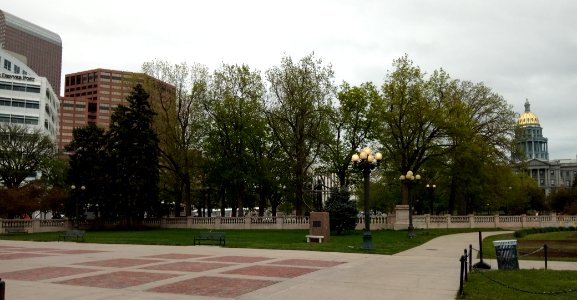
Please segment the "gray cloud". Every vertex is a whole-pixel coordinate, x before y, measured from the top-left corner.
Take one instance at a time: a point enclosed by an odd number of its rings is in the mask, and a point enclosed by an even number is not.
[[[337,84],[344,80],[354,84],[370,81],[381,84],[394,59],[406,54],[427,73],[442,67],[454,78],[484,83],[500,94],[521,114],[526,97],[530,100],[532,111],[539,116],[544,134],[549,139],[550,158],[575,158],[577,152],[575,91],[577,84],[577,1],[526,1],[473,0],[469,1],[447,0],[407,1],[347,0],[284,1],[244,0],[186,1],[166,0],[161,2],[148,0],[81,2],[69,0],[3,0],[2,9],[60,34],[64,44],[63,71],[69,73],[100,67],[132,71],[138,71],[142,63],[156,58],[175,62],[199,62],[214,69],[223,63],[244,63],[262,71],[279,63],[284,54],[297,58],[314,51],[317,56],[333,65]]]

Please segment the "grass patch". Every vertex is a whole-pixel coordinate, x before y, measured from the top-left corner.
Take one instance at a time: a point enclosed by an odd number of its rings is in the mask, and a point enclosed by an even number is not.
[[[469,279],[464,286],[464,295],[457,299],[490,300],[505,300],[509,299],[528,300],[555,299],[577,299],[577,278],[575,271],[530,270],[509,270],[507,271],[489,271],[473,272],[469,274]]]
[[[316,243],[306,243],[305,235],[308,234],[308,230],[214,230],[226,233],[226,248],[242,248],[320,251],[354,253],[395,254],[420,245],[432,239],[443,235],[478,231],[478,229],[433,229],[431,230],[416,230],[416,238],[408,238],[407,231],[400,231],[384,230],[372,231],[374,250],[368,251],[361,249],[362,243],[362,231],[355,231],[345,235],[332,235],[329,242],[320,244]],[[185,246],[192,245],[194,236],[205,230],[197,229],[150,229],[152,230],[129,231],[87,231],[85,238],[85,243],[120,244],[167,245]],[[9,240],[42,241],[57,241],[61,232],[50,232],[16,235],[0,235],[0,239]]]
[[[517,250],[519,259],[534,260],[540,260],[544,261],[544,251],[539,251],[530,255],[527,255],[541,248],[544,244],[548,244],[548,261],[577,261],[577,232],[573,231],[553,231],[549,232],[531,234],[516,238],[513,233],[500,235],[490,236],[483,239],[483,253],[484,259],[496,259],[495,248],[492,241],[501,240],[517,240]],[[473,245],[473,248],[477,249],[479,245]]]

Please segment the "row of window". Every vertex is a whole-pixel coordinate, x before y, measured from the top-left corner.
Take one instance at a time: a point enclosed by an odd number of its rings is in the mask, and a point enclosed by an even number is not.
[[[36,93],[40,93],[40,86],[36,85],[25,84],[0,81],[0,89],[3,90],[9,90],[25,92]]]
[[[32,125],[38,125],[39,120],[38,117],[26,116],[20,115],[4,114],[0,114],[0,122],[5,123],[27,124]]]
[[[99,81],[110,82],[110,81],[118,83],[122,82],[123,78],[127,81],[131,75],[125,75],[113,73],[105,72],[99,73],[92,73],[75,75],[67,76],[65,79],[65,84],[66,86],[82,84]]]
[[[0,106],[6,106],[17,107],[35,109],[39,109],[39,101],[22,99],[8,98],[0,97]]]
[[[13,65],[12,62],[6,59],[4,59],[4,68],[9,71],[12,71],[12,65],[14,66],[14,70],[13,72],[16,74],[20,74],[21,72],[21,68],[17,65],[15,64]],[[24,70],[22,70],[22,74],[24,75],[28,75],[26,71]]]

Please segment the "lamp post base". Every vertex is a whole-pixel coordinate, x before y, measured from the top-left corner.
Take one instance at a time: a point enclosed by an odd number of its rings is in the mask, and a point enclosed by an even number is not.
[[[411,224],[408,228],[408,237],[410,238],[414,238],[416,235],[414,228]]]
[[[365,230],[363,233],[363,242],[362,249],[365,250],[374,250],[374,247],[372,241],[372,235],[370,231]]]

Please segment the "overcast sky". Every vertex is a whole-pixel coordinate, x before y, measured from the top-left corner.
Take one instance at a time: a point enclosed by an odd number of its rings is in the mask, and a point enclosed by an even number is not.
[[[201,63],[213,70],[223,64],[245,64],[264,73],[270,67],[279,65],[282,57],[288,55],[297,60],[312,52],[324,61],[332,64],[337,85],[344,81],[355,85],[368,81],[381,85],[394,60],[406,54],[427,73],[442,67],[455,79],[483,82],[505,98],[518,114],[523,112],[525,99],[529,99],[532,111],[539,117],[544,136],[548,138],[550,159],[576,159],[577,152],[577,1],[527,0],[430,1],[312,0],[276,0],[260,1],[238,0],[187,0],[110,0],[88,1],[56,0],[1,0],[0,9],[59,34],[63,41],[63,75],[95,68],[105,68],[139,72],[143,62],[159,59],[173,63]]]

